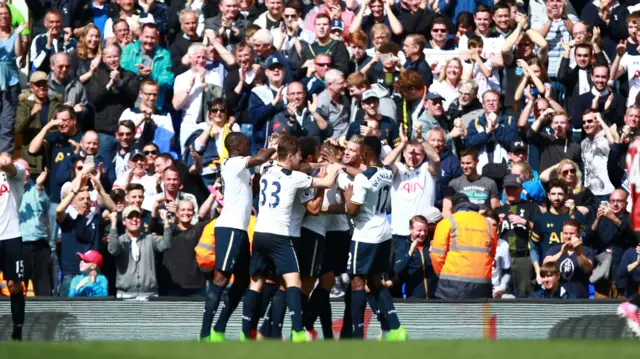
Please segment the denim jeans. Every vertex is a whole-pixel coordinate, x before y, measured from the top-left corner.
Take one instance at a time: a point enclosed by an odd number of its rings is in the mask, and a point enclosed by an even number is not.
[[[76,275],[68,274],[64,274],[62,278],[60,289],[60,297],[68,297],[70,289],[70,285],[72,280],[75,276]]]
[[[114,135],[102,133],[98,133],[99,137],[100,144],[98,150],[98,155],[101,156],[104,161],[112,161],[115,155],[117,143]]]

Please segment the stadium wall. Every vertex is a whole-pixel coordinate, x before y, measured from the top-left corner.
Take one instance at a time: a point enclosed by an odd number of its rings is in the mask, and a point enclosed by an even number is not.
[[[411,339],[542,339],[563,338],[586,339],[632,339],[632,334],[625,329],[624,322],[616,317],[615,312],[619,302],[613,301],[544,301],[433,302],[404,302],[396,303],[397,312]],[[162,299],[143,302],[110,299],[96,300],[28,300],[26,307],[26,321],[24,327],[24,340],[67,341],[174,341],[195,340],[200,328],[203,305],[201,301],[179,299],[170,300]],[[0,300],[0,338],[9,338],[12,329],[9,300]],[[232,317],[227,330],[229,339],[238,339],[241,328],[241,305]],[[380,334],[379,323],[367,308],[366,323],[367,338],[375,338]],[[341,326],[344,303],[332,301],[334,332],[338,333]],[[289,321],[286,317],[284,333],[289,332]],[[317,321],[316,328],[320,333],[320,325]]]

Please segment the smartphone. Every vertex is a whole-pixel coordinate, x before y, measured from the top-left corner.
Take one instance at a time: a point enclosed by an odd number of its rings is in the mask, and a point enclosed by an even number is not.
[[[607,201],[602,201],[601,200],[600,205],[606,208],[609,208],[609,202]]]
[[[367,127],[369,127],[368,121],[363,121],[363,125]]]
[[[393,55],[391,54],[381,54],[380,57],[380,61],[389,61],[393,59]]]

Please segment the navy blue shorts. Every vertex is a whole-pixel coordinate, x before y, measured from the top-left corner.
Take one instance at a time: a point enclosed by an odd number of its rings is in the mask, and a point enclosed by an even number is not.
[[[300,272],[298,261],[294,248],[293,242],[298,239],[294,237],[265,233],[254,232],[252,257],[251,258],[250,271],[251,276],[260,275],[268,276],[275,273],[279,275]]]
[[[295,250],[299,263],[301,275],[305,276],[316,277],[321,274],[322,264],[325,251],[325,238],[321,235],[309,229],[302,227],[301,230],[301,238],[297,238],[293,241]]]
[[[326,233],[325,248],[321,271],[321,275],[330,272],[334,272],[335,275],[339,275],[345,273],[349,254],[349,250],[351,242],[351,236],[349,231],[331,231]]]
[[[351,275],[359,275],[380,274],[388,272],[390,264],[389,255],[391,248],[391,240],[387,240],[380,243],[368,243],[355,241],[351,241],[347,266],[347,273]]]
[[[216,270],[227,273],[231,273],[242,272],[247,273],[250,261],[250,244],[247,231],[225,227],[214,227],[215,241],[215,249],[216,259],[215,266]]]
[[[23,249],[23,243],[21,237],[4,240],[0,240],[0,271],[3,271],[4,279],[7,281],[21,282],[24,278]]]

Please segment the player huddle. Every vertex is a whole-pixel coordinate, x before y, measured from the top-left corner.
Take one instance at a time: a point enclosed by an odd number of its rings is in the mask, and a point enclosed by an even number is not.
[[[264,320],[272,337],[280,337],[286,304],[292,323],[291,341],[296,342],[306,341],[315,334],[313,323],[320,317],[325,338],[332,337],[329,292],[333,284],[334,274],[346,271],[352,276],[351,291],[346,303],[345,324],[350,318],[353,338],[364,338],[364,316],[368,290],[370,303],[380,309],[381,320],[388,324],[387,341],[402,341],[407,339],[407,332],[400,324],[389,292],[382,284],[382,274],[388,271],[392,232],[386,216],[393,176],[392,169],[382,166],[380,159],[382,145],[378,137],[364,137],[358,146],[347,146],[347,152],[358,150],[361,161],[358,167],[349,166],[349,160],[357,156],[345,154],[345,163],[336,163],[338,147],[326,142],[321,149],[313,138],[300,138],[283,135],[270,142],[270,147],[251,157],[248,138],[240,133],[230,133],[224,141],[230,157],[220,164],[225,204],[215,225],[216,249],[216,275],[206,297],[200,341],[224,341],[227,322],[243,296],[241,340],[255,339],[257,323],[272,299],[271,309]],[[260,174],[252,180],[259,181],[258,210],[251,253],[247,229],[249,224],[253,200],[250,168],[261,166]],[[221,300],[223,290],[229,282],[232,274],[234,279],[227,295],[227,299],[212,330],[211,326]],[[349,241],[348,217],[353,219],[353,234]]]

